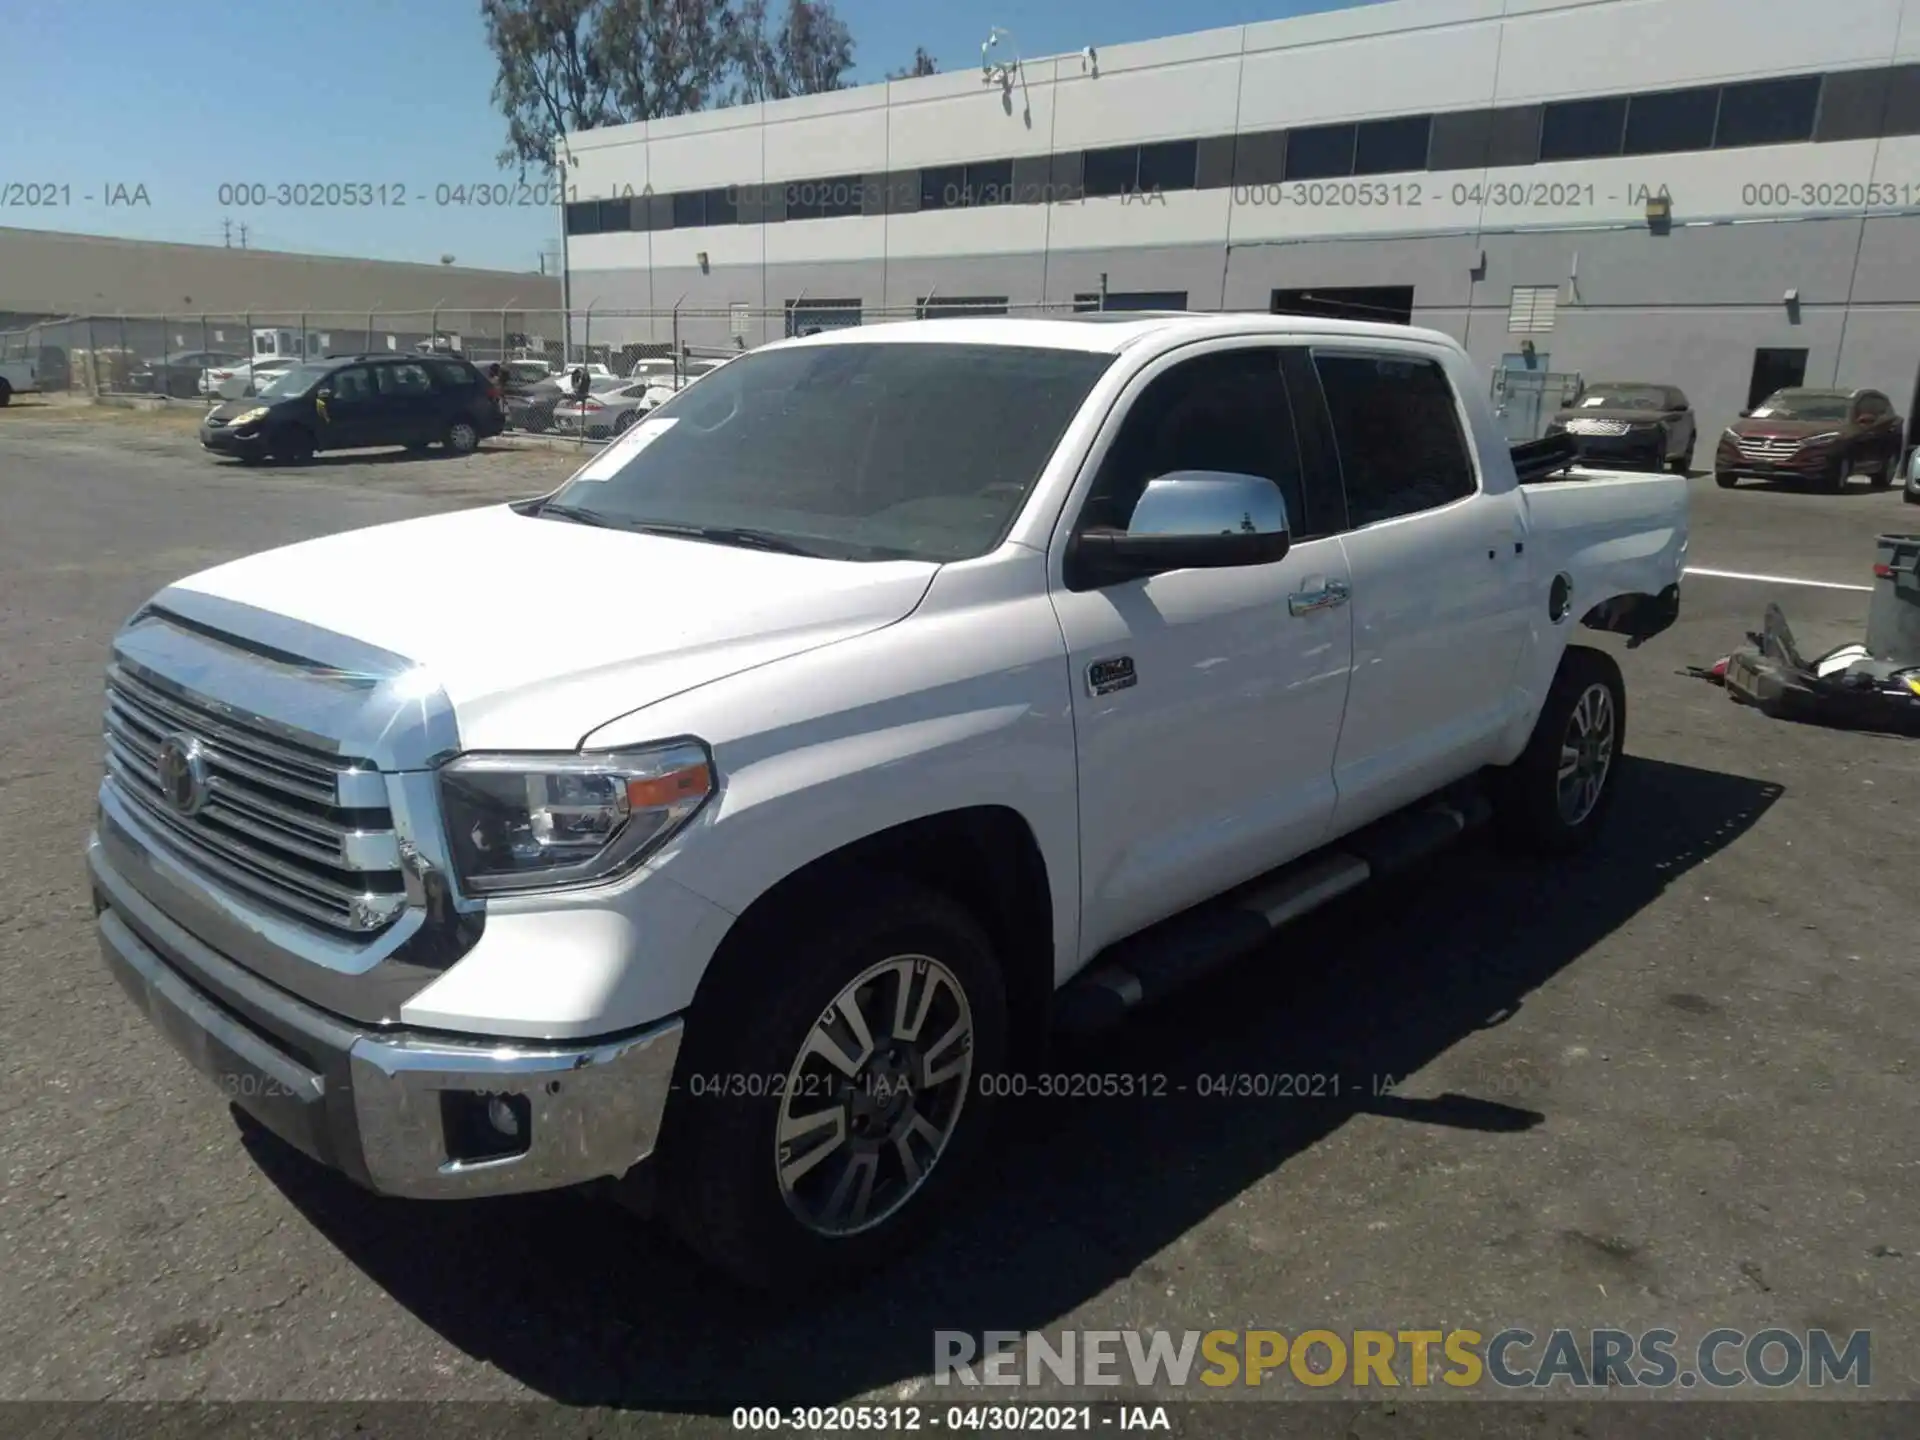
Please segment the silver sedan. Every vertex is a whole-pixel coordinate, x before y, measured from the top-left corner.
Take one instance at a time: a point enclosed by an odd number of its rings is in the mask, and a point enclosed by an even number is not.
[[[591,382],[588,396],[578,400],[568,396],[554,406],[551,428],[557,433],[596,439],[605,439],[623,433],[652,407],[658,397],[649,398],[649,392],[656,388],[649,382],[613,378]]]

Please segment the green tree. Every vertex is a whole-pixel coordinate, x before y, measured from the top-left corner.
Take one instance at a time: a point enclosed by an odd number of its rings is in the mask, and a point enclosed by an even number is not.
[[[550,164],[556,135],[609,124],[620,119],[598,35],[600,0],[482,0],[481,9],[489,44],[498,64],[491,97],[507,121],[507,144],[497,157],[502,166],[517,165],[523,174],[528,166]]]
[[[913,58],[908,66],[889,72],[886,78],[890,80],[897,80],[930,76],[938,73],[937,62],[924,47],[916,47]]]
[[[843,89],[854,62],[854,47],[850,31],[827,0],[788,0],[777,27],[773,25],[765,0],[741,0],[733,9],[733,45],[736,80],[731,98],[746,104]]]

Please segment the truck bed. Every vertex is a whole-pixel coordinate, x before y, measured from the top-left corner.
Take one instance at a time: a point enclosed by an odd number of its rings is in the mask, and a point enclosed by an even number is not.
[[[1688,547],[1688,478],[1664,473],[1582,470],[1527,485],[1521,490],[1537,575],[1570,574],[1577,596],[1630,592],[1654,596],[1679,583]]]

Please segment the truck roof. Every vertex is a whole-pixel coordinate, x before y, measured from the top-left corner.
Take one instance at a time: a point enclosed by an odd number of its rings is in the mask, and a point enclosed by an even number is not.
[[[885,343],[938,343],[1018,345],[1117,354],[1146,339],[1202,339],[1214,335],[1324,336],[1329,338],[1419,340],[1455,346],[1458,342],[1441,332],[1403,325],[1255,312],[1108,312],[1042,317],[948,317],[839,328],[780,343],[802,345]]]

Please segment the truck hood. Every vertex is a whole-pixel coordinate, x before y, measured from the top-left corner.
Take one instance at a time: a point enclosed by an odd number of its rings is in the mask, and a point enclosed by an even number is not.
[[[614,719],[702,684],[893,624],[914,611],[939,567],[931,562],[858,563],[815,559],[590,527],[528,515],[500,506],[376,526],[268,551],[194,575],[175,587],[278,613],[402,656],[425,669],[453,705],[463,747],[471,749],[569,749]]]

